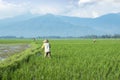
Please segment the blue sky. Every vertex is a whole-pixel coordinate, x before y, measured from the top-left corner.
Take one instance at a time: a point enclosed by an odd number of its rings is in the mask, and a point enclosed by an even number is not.
[[[37,14],[41,14],[41,15],[45,14],[50,13],[58,15],[74,16],[81,17],[89,17],[93,18],[98,17],[105,14],[114,13],[120,13],[120,0],[0,0],[0,19],[9,17],[13,17],[19,15],[27,13]]]

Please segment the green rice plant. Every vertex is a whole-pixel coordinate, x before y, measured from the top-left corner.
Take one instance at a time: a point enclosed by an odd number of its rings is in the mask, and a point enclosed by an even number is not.
[[[51,51],[52,57],[50,58],[44,58],[43,56],[44,52],[40,48],[42,41],[40,40],[36,43],[32,43],[33,48],[30,50],[32,55],[28,58],[25,57],[29,55],[28,54],[24,55],[24,59],[23,56],[20,61],[16,62],[16,63],[21,62],[18,67],[13,70],[10,69],[6,70],[2,76],[2,80],[10,78],[12,80],[120,80],[120,63],[119,65],[120,59],[120,40],[97,40],[96,43],[93,43],[92,40],[50,40],[51,46]],[[7,67],[5,69],[9,67],[7,65]],[[25,53],[29,53],[29,50],[28,52]],[[9,74],[6,73],[9,72]],[[15,65],[15,61],[14,64]]]

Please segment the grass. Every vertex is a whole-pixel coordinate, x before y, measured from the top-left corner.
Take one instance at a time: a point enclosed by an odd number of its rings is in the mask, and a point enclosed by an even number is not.
[[[33,40],[31,39],[0,39],[0,44],[19,44],[23,43],[26,44],[33,42]]]
[[[41,44],[42,41],[38,41],[38,43],[33,47],[38,46],[36,50],[38,51],[34,52],[33,51],[34,55],[31,56],[27,62],[25,61],[19,64],[19,68],[18,66],[17,69],[13,70],[9,70],[3,73],[1,79],[4,80],[46,80],[120,80],[120,63],[119,65],[120,59],[120,40],[97,40],[97,42],[95,44],[91,41],[93,40],[50,40],[51,45],[52,57],[50,58],[44,58],[43,55],[44,52],[41,50],[39,53],[39,48],[38,47],[42,45]]]

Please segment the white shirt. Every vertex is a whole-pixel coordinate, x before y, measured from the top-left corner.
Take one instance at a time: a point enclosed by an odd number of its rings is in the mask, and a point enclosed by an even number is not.
[[[50,45],[51,44],[47,43],[42,44],[44,45],[44,48],[45,52],[50,52]]]

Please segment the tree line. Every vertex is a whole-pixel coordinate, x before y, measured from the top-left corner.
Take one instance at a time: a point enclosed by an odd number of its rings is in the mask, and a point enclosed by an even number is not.
[[[80,37],[81,38],[120,38],[120,34],[109,35],[105,34],[107,35],[88,35]]]
[[[92,38],[90,39],[97,38],[120,38],[120,34],[109,35],[105,34],[107,35],[90,35],[80,36],[74,37],[76,36],[63,36],[65,37],[59,36],[43,36],[33,37],[29,37],[30,38],[37,39],[35,38],[40,39],[44,39],[48,38],[51,39],[49,38],[58,39],[71,38]],[[11,36],[0,36],[0,39],[26,39],[27,37],[19,36],[21,37]]]

